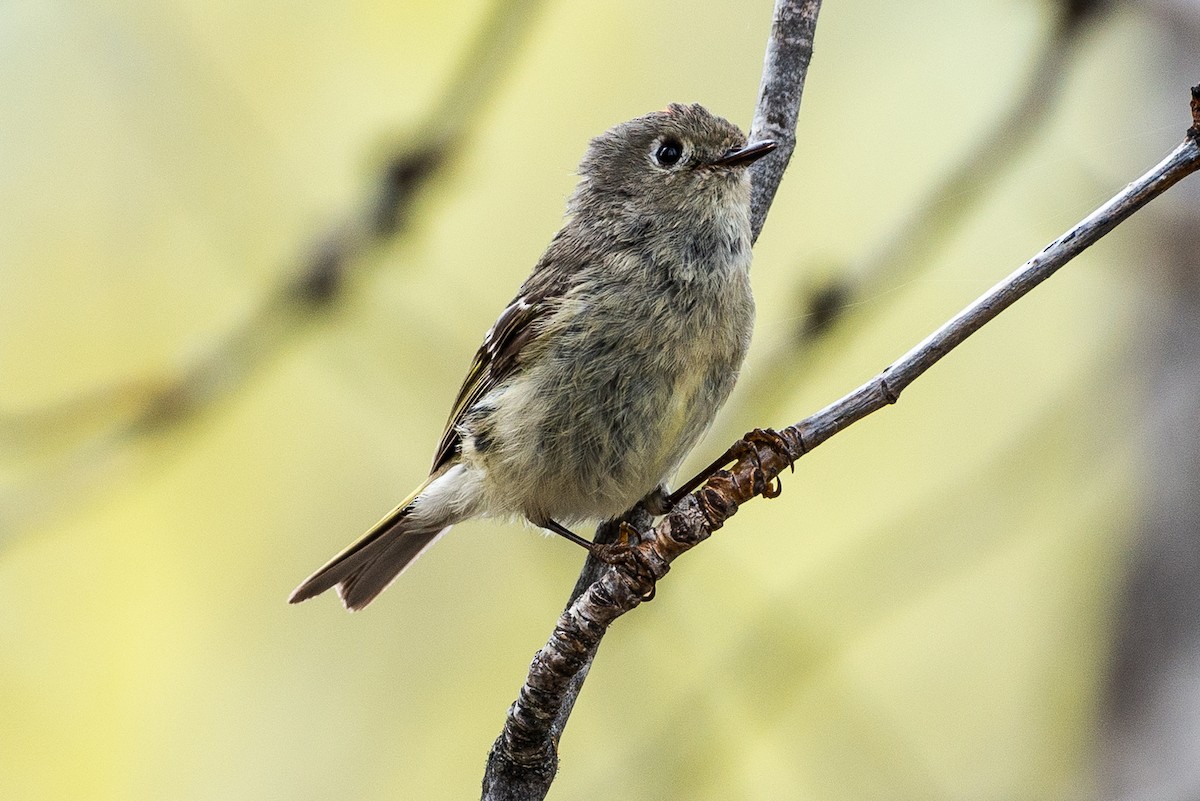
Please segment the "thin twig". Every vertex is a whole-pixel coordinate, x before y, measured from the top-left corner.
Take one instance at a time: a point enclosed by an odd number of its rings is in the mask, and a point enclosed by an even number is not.
[[[489,754],[483,784],[484,801],[527,801],[544,798],[557,770],[557,745],[580,691],[609,620],[589,620],[569,614],[578,605],[580,593],[597,595],[597,578],[606,568],[589,556],[563,619],[569,619],[569,629],[555,631],[550,645],[536,656],[528,680],[510,710],[503,730]],[[776,0],[766,51],[757,106],[750,133],[750,139],[769,138],[777,142],[776,151],[752,167],[751,235],[757,238],[795,146],[795,128],[810,58],[821,0]],[[620,521],[612,521],[598,528],[595,541],[602,543],[614,542]],[[636,508],[622,518],[644,531],[651,519],[644,510]]]
[[[547,735],[578,670],[586,670],[609,624],[648,598],[675,558],[718,531],[739,506],[757,496],[775,497],[780,493],[779,475],[806,453],[864,417],[897,401],[901,391],[959,344],[1159,194],[1200,166],[1200,86],[1192,89],[1192,123],[1187,140],[1160,163],[1059,238],[870,381],[811,416],[779,432],[753,432],[730,449],[732,467],[709,476],[702,487],[686,497],[656,526],[642,535],[627,566],[609,566],[566,608],[546,646],[535,657],[527,680],[491,753],[484,788],[484,799],[542,799],[556,769],[556,740]],[[530,788],[535,780],[544,782],[541,795],[512,792],[511,782],[524,782],[520,789]],[[504,757],[497,766],[497,751]]]

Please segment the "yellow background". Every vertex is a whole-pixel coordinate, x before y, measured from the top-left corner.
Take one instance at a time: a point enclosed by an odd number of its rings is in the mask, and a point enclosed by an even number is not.
[[[126,395],[91,408],[99,438],[22,438],[12,420],[121,382],[169,379],[248,318],[323,230],[363,198],[380,153],[419,129],[488,8],[482,3],[123,2],[6,4],[0,12],[0,405],[13,431],[0,462],[0,799],[429,799],[474,797],[488,750],[533,654],[544,641],[582,563],[579,549],[512,524],[463,523],[364,613],[348,616],[331,597],[288,607],[286,593],[421,480],[460,378],[478,342],[556,229],[588,137],[672,101],[700,101],[746,128],[754,105],[770,11],[768,3],[547,3],[403,237],[358,263],[346,297],[288,338],[242,382],[201,412],[149,436],[104,438]],[[752,502],[717,537],[678,562],[653,601],[618,623],[607,639],[563,740],[554,798],[982,799],[1085,795],[1112,600],[1136,491],[1136,441],[1127,427],[1139,398],[1125,360],[1139,319],[1152,224],[1140,217],[1115,233],[908,389],[899,405],[858,425],[801,461],[779,500]],[[984,131],[1017,90],[1051,19],[1035,2],[828,2],[821,16],[794,159],[757,249],[753,277],[761,311],[746,381],[763,372],[801,320],[798,291],[830,265],[864,255]],[[749,426],[790,424],[857,386],[1160,157],[1181,137],[1185,87],[1164,87],[1146,55],[1159,47],[1153,27],[1126,11],[1090,34],[1046,131],[928,266],[855,300],[856,320],[774,393],[737,394],[693,462],[705,462]],[[1180,97],[1177,117],[1149,115],[1156,93]]]

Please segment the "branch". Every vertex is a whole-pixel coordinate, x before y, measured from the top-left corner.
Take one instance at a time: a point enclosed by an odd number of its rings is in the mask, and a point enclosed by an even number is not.
[[[555,739],[550,736],[551,727],[572,686],[575,673],[586,669],[608,626],[652,595],[658,581],[667,573],[673,560],[719,530],[741,505],[758,495],[775,498],[780,492],[779,475],[799,458],[847,427],[897,400],[901,392],[947,353],[1159,194],[1200,167],[1200,86],[1192,88],[1192,125],[1185,140],[1168,157],[1043,250],[866,384],[811,416],[779,432],[753,431],[688,485],[688,493],[658,525],[641,535],[626,566],[608,567],[566,608],[546,646],[536,655],[527,680],[490,755],[484,786],[484,799],[542,799],[556,768]],[[523,789],[534,785],[534,778],[545,783],[540,795],[513,791],[506,781],[524,782]],[[729,471],[716,469],[735,461]]]
[[[607,626],[618,615],[587,618],[572,613],[584,596],[595,599],[598,592],[615,603],[601,604],[601,609],[622,609],[599,585],[612,571],[589,555],[551,643],[536,656],[527,681],[508,714],[503,731],[489,753],[483,784],[484,801],[526,801],[545,798],[557,770],[557,745]],[[807,71],[812,57],[815,28],[821,0],[776,0],[764,61],[764,69],[749,139],[770,138],[777,142],[776,154],[751,166],[752,193],[751,210],[752,239],[758,237],[795,146],[795,129]],[[596,543],[613,543],[623,522],[631,522],[637,530],[647,530],[653,518],[643,509],[637,507],[618,521],[610,521],[597,528]]]
[[[752,177],[751,220],[752,242],[757,240],[776,192],[795,148],[797,120],[808,68],[812,58],[815,29],[821,3],[796,0],[777,0],[764,59],[764,66],[756,109],[748,140],[773,139],[777,144],[775,156],[758,162],[751,167]]]

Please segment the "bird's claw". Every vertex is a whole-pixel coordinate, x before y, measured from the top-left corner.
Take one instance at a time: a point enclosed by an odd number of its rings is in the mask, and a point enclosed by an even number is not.
[[[785,456],[788,460],[790,468],[794,471],[795,461],[790,452],[787,441],[780,433],[772,429],[764,429],[756,428],[746,434],[733,448],[736,459],[750,458],[755,464],[752,473],[752,481],[755,494],[759,494],[768,499],[776,498],[782,493],[782,482],[778,475],[771,481],[767,480],[761,466],[761,458],[758,451],[759,446],[765,447]]]
[[[605,544],[597,544],[592,546],[592,555],[601,562],[632,576],[640,586],[649,585],[649,590],[640,595],[643,603],[654,599],[656,592],[656,582],[649,564],[639,547],[639,532],[627,522],[621,521],[616,542]]]

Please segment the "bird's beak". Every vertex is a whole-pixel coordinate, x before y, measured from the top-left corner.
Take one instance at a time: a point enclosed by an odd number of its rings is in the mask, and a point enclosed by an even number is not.
[[[763,140],[748,144],[740,148],[733,148],[711,164],[712,166],[725,167],[747,166],[772,151],[776,148],[776,142],[772,140]]]

